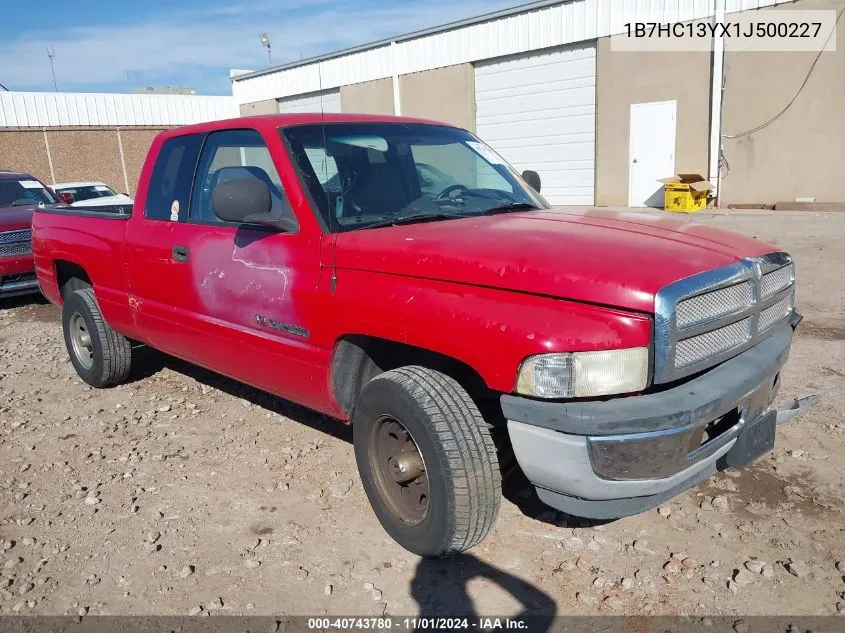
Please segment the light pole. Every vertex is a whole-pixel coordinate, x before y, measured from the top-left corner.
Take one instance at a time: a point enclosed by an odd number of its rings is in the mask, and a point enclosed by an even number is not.
[[[265,32],[259,33],[259,39],[262,46],[266,48],[268,56],[268,65],[272,67],[271,41],[269,35]]]

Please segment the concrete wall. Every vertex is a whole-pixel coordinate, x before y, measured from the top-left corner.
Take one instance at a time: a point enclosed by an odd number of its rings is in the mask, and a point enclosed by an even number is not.
[[[393,85],[391,79],[381,79],[379,80],[349,85],[340,87],[341,106],[343,113],[356,113],[390,115],[394,115]]]
[[[41,130],[33,131],[4,131],[0,130],[0,168],[23,171],[34,175],[50,185],[51,176],[44,138],[44,134]]]
[[[403,75],[399,78],[402,115],[433,119],[474,131],[475,127],[475,101],[474,70],[472,64],[463,64],[422,72]]]
[[[736,203],[770,203],[793,200],[797,197],[815,197],[817,202],[845,202],[845,180],[842,176],[842,161],[845,154],[845,24],[841,20],[837,30],[836,51],[823,53],[803,90],[788,111],[770,125],[752,134],[736,139],[723,138],[723,152],[729,168],[723,167],[721,206]],[[722,133],[731,136],[754,128],[770,119],[786,106],[799,89],[817,53],[789,52],[745,53],[731,51],[729,45],[726,55],[726,77]],[[777,10],[800,9],[843,9],[842,2],[826,0],[800,0]]]
[[[243,116],[256,115],[275,114],[279,114],[279,107],[278,102],[275,98],[252,103],[240,104],[240,114]]]
[[[124,153],[125,174],[120,158],[117,128],[102,128],[48,129],[46,133],[42,130],[17,130],[0,127],[0,168],[20,170],[34,175],[47,184],[83,180],[102,181],[118,191],[134,195],[142,166],[153,139],[160,129],[145,128],[123,129],[119,131]],[[52,174],[48,155],[48,149],[52,164]]]
[[[630,104],[636,103],[677,100],[675,173],[696,172],[708,177],[709,120],[710,52],[613,52],[608,38],[600,38],[597,47],[596,182],[596,205],[628,205]],[[655,182],[655,190],[661,186]]]

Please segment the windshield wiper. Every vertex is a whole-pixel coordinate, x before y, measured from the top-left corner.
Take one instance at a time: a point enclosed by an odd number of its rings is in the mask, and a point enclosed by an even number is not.
[[[404,216],[394,216],[384,218],[375,222],[349,229],[350,231],[391,226],[397,226],[407,224],[450,219],[472,217],[465,214],[435,213],[420,213]]]
[[[524,202],[517,202],[513,203],[510,203],[490,208],[483,211],[480,215],[493,215],[497,214],[523,210],[537,210],[540,208],[533,204]]]

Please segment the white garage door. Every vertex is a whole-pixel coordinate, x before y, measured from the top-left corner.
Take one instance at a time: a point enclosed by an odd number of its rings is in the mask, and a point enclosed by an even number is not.
[[[314,112],[339,113],[341,112],[340,90],[326,90],[321,93],[319,92],[312,93],[279,99],[279,113],[310,113]]]
[[[590,205],[594,202],[595,133],[595,97],[596,65],[595,46],[591,44],[476,64],[475,80],[477,135],[494,148],[518,170],[533,169],[541,175],[542,193],[553,205]]]

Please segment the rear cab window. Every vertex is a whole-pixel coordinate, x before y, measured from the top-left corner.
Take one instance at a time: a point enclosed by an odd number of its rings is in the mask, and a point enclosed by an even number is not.
[[[145,217],[152,220],[179,221],[186,217],[191,195],[191,187],[197,162],[205,135],[200,133],[168,138],[162,145],[157,157],[148,187],[145,210]]]

